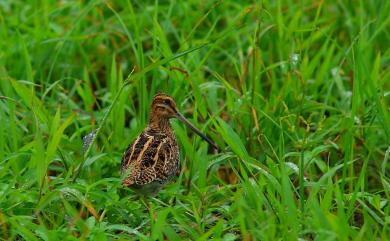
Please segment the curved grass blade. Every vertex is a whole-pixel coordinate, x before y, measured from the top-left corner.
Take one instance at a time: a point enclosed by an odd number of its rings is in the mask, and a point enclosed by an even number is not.
[[[97,129],[93,131],[89,134],[83,138],[83,145],[84,153],[82,162],[76,170],[76,173],[73,179],[73,183],[76,180],[80,173],[91,150],[91,148],[99,134],[101,130],[101,128],[105,123],[110,113],[113,108],[119,97],[126,85],[130,82],[132,75],[134,71],[134,67],[133,69],[130,73],[121,87],[114,98],[113,101],[104,115]]]

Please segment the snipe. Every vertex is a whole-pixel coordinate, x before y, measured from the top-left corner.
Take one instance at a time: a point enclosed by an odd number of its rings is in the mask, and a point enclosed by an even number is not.
[[[121,173],[125,176],[122,183],[124,186],[132,188],[145,195],[154,195],[179,172],[180,166],[179,153],[179,149],[177,144],[175,135],[169,121],[172,118],[176,118],[183,122],[197,134],[207,141],[211,145],[217,149],[216,144],[203,134],[178,112],[175,101],[169,96],[165,94],[157,94],[154,98],[151,107],[149,123],[140,135],[129,145],[122,158],[121,165]]]

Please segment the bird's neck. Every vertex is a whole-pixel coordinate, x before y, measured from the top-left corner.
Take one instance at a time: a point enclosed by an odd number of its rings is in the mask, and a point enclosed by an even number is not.
[[[169,118],[163,118],[155,116],[156,117],[151,116],[149,121],[148,126],[149,128],[155,131],[166,132],[171,132],[172,130],[172,128],[169,121]]]

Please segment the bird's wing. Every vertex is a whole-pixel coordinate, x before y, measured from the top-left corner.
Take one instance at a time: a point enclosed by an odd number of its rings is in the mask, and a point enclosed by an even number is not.
[[[155,168],[157,175],[156,180],[157,180],[163,183],[168,181],[176,174],[179,167],[180,162],[179,159],[179,154],[177,144],[171,139],[167,139],[165,143],[164,144],[164,148],[160,149],[159,156],[159,157],[156,161]]]
[[[161,162],[165,163],[168,157],[165,153],[166,153],[168,139],[166,135],[151,135],[145,132],[144,132],[131,144],[130,144],[124,155],[122,159],[122,163],[121,167],[122,173],[126,173],[126,177],[124,181],[124,185],[129,186],[135,184],[140,185],[144,185],[153,181],[157,180],[158,173],[160,171],[159,167]]]
[[[147,146],[154,140],[154,136],[148,135],[147,133],[143,132],[128,146],[128,147],[122,157],[121,164],[121,172],[122,174],[130,169],[130,168],[133,169],[137,166],[139,166],[139,163],[144,152],[145,147],[149,147]]]

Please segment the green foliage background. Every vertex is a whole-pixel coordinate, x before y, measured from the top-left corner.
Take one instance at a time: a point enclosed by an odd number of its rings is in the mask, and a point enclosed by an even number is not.
[[[61,1],[39,0],[34,1],[4,0],[0,5],[0,239],[19,240],[210,240],[386,240],[390,238],[389,169],[390,135],[389,92],[390,78],[390,1],[194,1]],[[146,125],[151,101],[157,90],[174,96],[180,111],[222,147],[218,154],[209,149],[207,144],[176,121],[172,121],[181,149],[182,172],[179,178],[150,200],[151,212],[147,211],[131,190],[122,189],[119,171],[121,154]],[[82,137],[97,128],[101,131],[84,159]],[[109,109],[108,119],[102,119]]]

